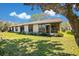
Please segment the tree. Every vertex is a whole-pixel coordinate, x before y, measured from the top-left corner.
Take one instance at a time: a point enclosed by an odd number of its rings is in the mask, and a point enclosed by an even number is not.
[[[42,13],[40,14],[33,14],[31,18],[33,22],[34,21],[41,20],[46,18],[46,15]]]
[[[76,44],[77,42],[78,48],[79,46],[79,17],[75,14],[74,13],[72,9],[73,9],[73,6],[75,10],[78,11],[79,11],[79,4],[77,3],[78,4],[72,3],[66,3],[62,4],[54,3],[38,3],[32,4],[34,3],[30,4],[32,3],[28,4],[25,3],[25,5],[32,5],[32,11],[33,9],[33,5],[38,4],[36,5],[40,5],[39,6],[42,10],[43,11],[52,9],[53,10],[56,12],[61,14],[67,17],[72,28],[72,32],[74,33]]]
[[[6,31],[8,30],[8,26],[10,26],[12,24],[7,22],[1,21],[0,22],[0,31],[3,31],[1,32]]]
[[[72,29],[70,25],[69,21],[64,21],[66,22],[62,22],[61,25],[61,31],[66,32],[71,32],[73,35],[72,30]]]

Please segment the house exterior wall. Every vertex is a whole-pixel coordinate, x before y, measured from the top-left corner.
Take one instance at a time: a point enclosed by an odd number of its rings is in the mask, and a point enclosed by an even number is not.
[[[28,27],[28,25],[25,25],[24,28],[24,32],[28,33],[29,32]]]
[[[33,31],[34,33],[38,33],[39,31],[39,29],[38,24],[34,24],[33,27]]]
[[[13,31],[16,32],[15,26],[14,28],[13,26]]]

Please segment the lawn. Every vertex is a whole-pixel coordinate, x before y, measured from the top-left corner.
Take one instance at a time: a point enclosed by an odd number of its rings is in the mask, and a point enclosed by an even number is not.
[[[4,32],[0,32],[0,39],[1,37],[0,42],[0,55],[8,56],[6,55],[15,56],[26,56],[24,55],[29,56],[73,56],[71,55],[76,56],[74,55],[79,56],[79,49],[76,44],[75,41],[75,40],[74,36],[66,33],[64,33],[64,37],[52,37],[38,36],[28,35],[24,35],[16,33]]]

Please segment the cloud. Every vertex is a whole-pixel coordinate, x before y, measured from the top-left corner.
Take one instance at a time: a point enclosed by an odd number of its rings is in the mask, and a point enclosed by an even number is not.
[[[45,9],[44,14],[46,14],[50,16],[55,16],[56,12],[54,12],[54,11],[50,9],[51,10],[46,10]]]
[[[31,15],[28,15],[28,14],[24,12],[19,14],[16,14],[16,12],[12,12],[11,14],[10,12],[10,16],[19,17],[17,18],[24,19],[30,19],[31,17]]]
[[[10,16],[16,16],[17,15],[16,12],[12,12],[11,14],[10,12]]]

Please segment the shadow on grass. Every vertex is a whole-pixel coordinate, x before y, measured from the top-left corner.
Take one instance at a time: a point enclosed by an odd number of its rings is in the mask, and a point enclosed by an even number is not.
[[[61,47],[62,45],[59,41],[55,41],[43,40],[34,41],[31,39],[27,38],[25,39],[24,37],[23,39],[19,39],[9,40],[8,39],[4,40],[0,40],[0,55],[3,56],[70,56],[75,54],[71,54],[67,53],[61,51],[65,50]]]

